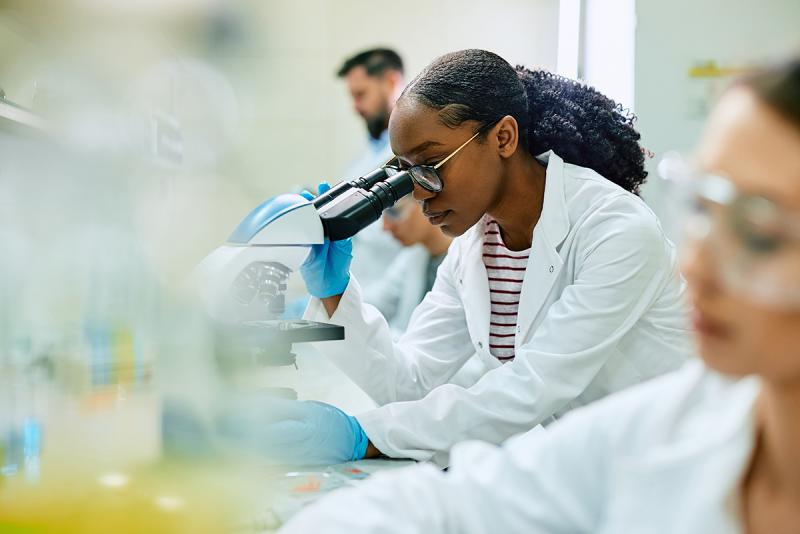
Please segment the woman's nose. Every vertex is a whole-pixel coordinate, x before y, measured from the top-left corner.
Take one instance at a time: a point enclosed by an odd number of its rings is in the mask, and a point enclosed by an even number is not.
[[[696,293],[704,293],[715,290],[718,285],[718,275],[715,260],[712,252],[706,239],[693,240],[689,239],[683,246],[682,256],[680,264],[682,273],[692,291]]]
[[[426,189],[415,183],[414,184],[413,194],[412,192],[413,197],[417,202],[421,202],[427,200],[436,196],[436,193],[431,192]]]

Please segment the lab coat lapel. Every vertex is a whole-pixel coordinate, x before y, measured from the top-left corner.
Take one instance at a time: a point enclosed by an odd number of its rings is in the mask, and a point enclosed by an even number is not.
[[[488,351],[490,311],[491,311],[488,277],[483,261],[483,237],[486,223],[482,220],[471,229],[468,241],[465,245],[467,249],[463,255],[464,260],[458,282],[460,286],[464,308],[470,336],[475,343],[479,342],[484,346],[475,349]]]
[[[526,339],[538,316],[542,312],[546,299],[559,275],[563,265],[563,261],[557,250],[569,231],[569,222],[565,196],[564,177],[564,164],[562,159],[551,151],[539,157],[540,161],[547,161],[546,182],[542,214],[534,230],[531,252],[526,270],[520,298],[518,313],[518,326],[516,339],[518,346]]]

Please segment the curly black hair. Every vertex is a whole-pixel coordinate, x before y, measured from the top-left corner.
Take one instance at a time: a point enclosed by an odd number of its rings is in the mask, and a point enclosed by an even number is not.
[[[542,70],[530,70],[522,66],[514,68],[500,56],[486,50],[468,49],[441,56],[428,66],[406,87],[400,98],[414,99],[438,111],[441,121],[449,127],[455,127],[468,120],[477,121],[480,127],[491,125],[507,115],[514,117],[520,126],[520,142],[535,156],[551,149],[567,162],[592,169],[628,191],[637,195],[647,176],[644,166],[645,153],[639,144],[640,134],[633,128],[636,117],[611,99],[585,84]]]

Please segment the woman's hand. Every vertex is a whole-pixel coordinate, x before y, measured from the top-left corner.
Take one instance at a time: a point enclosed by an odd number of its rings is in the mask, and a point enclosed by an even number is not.
[[[327,299],[334,296],[339,297],[345,291],[350,279],[349,269],[352,258],[352,243],[351,239],[330,242],[326,239],[322,245],[313,245],[311,252],[305,262],[301,265],[300,271],[310,294],[321,299]]]
[[[321,299],[326,310],[330,316],[335,312],[341,297],[349,283],[350,277],[349,269],[352,258],[352,239],[347,239],[333,242],[326,240],[322,245],[314,245],[306,261],[301,265],[300,270],[310,295]],[[320,195],[331,189],[329,184],[322,182],[317,189]],[[304,191],[303,195],[310,199],[314,198],[310,192]]]
[[[299,401],[263,398],[259,399],[246,398],[228,404],[217,419],[217,428],[220,436],[238,447],[245,447],[265,456],[268,460],[283,464],[308,465],[328,465],[364,459],[370,442],[357,419],[329,404],[315,401]]]

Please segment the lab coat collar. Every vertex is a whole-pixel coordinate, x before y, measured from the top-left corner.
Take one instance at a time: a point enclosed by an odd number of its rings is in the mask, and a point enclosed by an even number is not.
[[[554,249],[561,245],[569,232],[569,216],[566,203],[566,198],[564,174],[564,162],[554,151],[548,151],[535,158],[546,167],[546,178],[543,207],[540,219],[535,228],[534,234],[544,234],[548,236],[546,240]],[[469,232],[468,237],[471,251],[476,245],[482,245],[485,228],[485,219],[481,219]]]
[[[518,315],[517,345],[521,344],[534,324],[553,285],[557,279],[564,262],[557,251],[569,232],[569,215],[566,202],[564,162],[553,150],[536,157],[547,168],[543,207],[541,217],[534,230],[532,249],[523,284]],[[469,327],[474,340],[486,340],[484,348],[488,353],[490,298],[487,274],[482,259],[483,241],[486,222],[484,218],[465,235],[467,241],[465,259],[458,283],[471,289],[465,293],[465,308],[486,312],[468,316]]]
[[[566,183],[563,160],[552,151],[548,151],[536,158],[547,168],[543,207],[540,218],[534,229],[531,251],[521,292],[518,313],[518,325],[515,343],[517,350],[524,343],[537,321],[538,317],[544,310],[544,304],[563,267],[563,260],[559,254],[559,249],[570,229],[569,216],[566,200]]]
[[[758,377],[754,376],[738,379],[726,377],[714,371],[705,368],[702,380],[715,384],[715,388],[704,394],[704,398],[686,397],[684,402],[675,405],[670,415],[664,418],[662,430],[663,434],[663,447],[652,448],[647,454],[641,456],[641,463],[654,469],[671,468],[680,463],[694,461],[700,455],[711,454],[716,455],[719,450],[734,446],[752,446],[756,423],[755,402],[761,387],[761,383]],[[701,433],[694,431],[710,420],[714,421],[714,433]]]
[[[663,440],[645,453],[631,458],[624,458],[614,468],[615,489],[613,493],[619,497],[611,506],[615,513],[625,514],[625,510],[635,510],[635,517],[646,518],[648,525],[672,525],[670,532],[679,533],[714,532],[737,532],[739,512],[738,489],[747,468],[754,446],[756,430],[755,403],[760,387],[757,377],[745,378],[721,395],[711,395],[699,404],[692,398],[676,407],[673,417],[674,421],[685,421],[691,416],[693,423],[684,434],[668,421],[662,421]],[[704,431],[704,427],[715,429],[711,432]],[[675,518],[676,511],[680,511],[681,517]]]
[[[546,167],[546,181],[542,214],[534,232],[542,232],[546,234],[548,242],[555,247],[559,247],[566,237],[569,231],[569,216],[566,199],[564,172],[564,161],[552,150],[539,155],[536,159]]]

